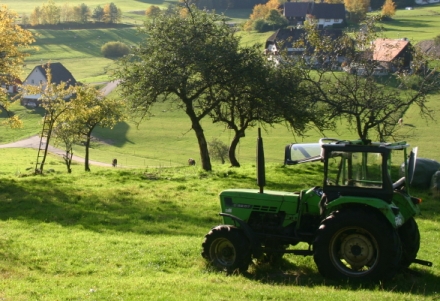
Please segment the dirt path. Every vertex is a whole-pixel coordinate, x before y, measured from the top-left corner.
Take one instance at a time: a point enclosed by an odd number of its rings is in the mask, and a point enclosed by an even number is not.
[[[30,148],[37,149],[39,148],[40,140],[40,136],[36,135],[29,138],[7,144],[0,144],[0,148]],[[65,154],[65,151],[54,147],[50,145],[49,144],[49,149],[48,147],[49,152],[57,155],[61,157]],[[89,164],[98,166],[111,167],[112,167],[112,165],[108,163],[106,163],[95,161],[89,160]],[[74,155],[72,158],[73,161],[83,163],[85,162],[84,158],[80,157]]]

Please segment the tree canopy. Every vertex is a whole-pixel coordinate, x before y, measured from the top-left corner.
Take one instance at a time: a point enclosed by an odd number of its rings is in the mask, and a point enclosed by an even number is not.
[[[33,34],[29,31],[22,28],[18,25],[16,23],[17,14],[11,11],[5,6],[1,4],[0,9],[0,84],[12,85],[15,84],[15,79],[19,78],[25,57],[29,54],[23,51],[31,46],[29,45],[34,42]],[[6,92],[0,88],[0,110],[8,110],[9,102]],[[10,120],[12,126],[19,126],[20,124],[15,115]]]
[[[320,36],[314,26],[308,26],[306,38],[312,46],[313,52],[303,57],[313,56],[315,64],[313,69],[310,68],[310,60],[304,60],[296,63],[303,79],[310,86],[309,91],[315,94],[313,98],[327,106],[329,112],[333,118],[342,119],[348,122],[349,127],[362,139],[372,139],[375,134],[381,141],[398,138],[402,138],[403,133],[399,133],[398,121],[412,105],[419,109],[422,118],[431,118],[431,112],[428,107],[428,94],[440,90],[440,78],[438,72],[434,69],[428,69],[426,60],[419,52],[408,43],[401,43],[408,46],[401,51],[402,55],[389,62],[378,58],[377,50],[382,52],[387,49],[386,45],[378,46],[378,37],[374,30],[375,26],[375,20],[368,20],[363,31],[356,34],[353,41],[350,36],[344,35],[336,40]],[[342,72],[336,67],[341,65],[340,58],[344,58],[343,66],[347,72]],[[389,68],[392,72],[381,76],[377,74],[385,72]],[[389,50],[396,47],[391,44]]]
[[[191,128],[195,133],[198,142],[203,169],[212,170],[207,144],[201,122],[218,103],[218,99],[212,97],[216,88],[234,80],[237,75],[236,71],[238,59],[239,41],[222,16],[199,10],[185,1],[185,14],[176,9],[171,15],[160,15],[154,21],[145,23],[145,27],[140,28],[140,33],[145,35],[145,41],[135,48],[132,54],[121,61],[121,67],[116,76],[122,79],[121,86],[123,94],[129,101],[141,119],[148,116],[151,106],[160,101],[168,100],[174,103],[186,113],[191,122]]]

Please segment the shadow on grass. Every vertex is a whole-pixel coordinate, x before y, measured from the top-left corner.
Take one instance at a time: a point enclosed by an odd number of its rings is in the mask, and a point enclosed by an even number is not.
[[[434,21],[425,20],[423,21],[415,21],[411,19],[398,19],[400,20],[395,20],[385,23],[388,25],[399,27],[402,27],[407,32],[409,28],[414,28],[415,30],[413,31],[417,32],[420,32],[419,28],[427,27],[431,27],[434,25],[430,24]],[[397,29],[393,29],[394,32]],[[398,28],[397,31],[399,30]]]
[[[163,235],[176,235],[199,236],[219,222],[219,218],[209,210],[201,210],[200,206],[193,207],[188,204],[182,204],[178,201],[191,193],[186,185],[182,185],[180,181],[159,180],[146,179],[141,175],[129,176],[128,184],[123,183],[127,177],[123,175],[107,180],[111,183],[103,189],[96,189],[95,185],[99,187],[101,183],[89,183],[77,188],[74,181],[70,182],[68,177],[57,178],[42,176],[30,176],[19,181],[11,179],[3,179],[0,184],[0,220],[12,219],[25,221],[29,223],[54,223],[67,227],[77,227],[98,232],[106,231],[131,232],[142,234]],[[154,186],[160,188],[161,182],[167,182],[167,189],[163,189],[159,192],[154,192]],[[141,192],[145,189],[150,193]],[[95,175],[101,177],[104,175]]]
[[[356,291],[360,290],[381,291],[408,294],[431,297],[438,296],[438,285],[440,277],[434,275],[427,270],[422,270],[416,267],[397,273],[394,278],[386,281],[370,282],[364,282],[343,280],[339,281],[326,279],[322,277],[316,269],[304,264],[296,264],[290,260],[282,259],[280,263],[273,265],[265,264],[253,266],[243,276],[251,280],[254,280],[266,284],[286,285],[308,287],[326,286],[345,290]]]
[[[129,123],[121,122],[111,129],[107,128],[96,128],[93,133],[93,136],[113,146],[121,148],[126,144],[134,144],[134,142],[127,139],[127,133],[130,127]],[[111,136],[111,140],[107,138]]]

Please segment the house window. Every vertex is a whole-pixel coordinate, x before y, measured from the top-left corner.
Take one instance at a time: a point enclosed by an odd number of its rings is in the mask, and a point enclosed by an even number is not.
[[[33,80],[32,78],[31,83],[34,84],[34,79]]]
[[[339,23],[341,21],[338,19],[334,19],[334,22]]]
[[[44,83],[42,82],[44,81],[40,80],[40,84]]]
[[[330,22],[330,19],[325,19],[325,22]]]

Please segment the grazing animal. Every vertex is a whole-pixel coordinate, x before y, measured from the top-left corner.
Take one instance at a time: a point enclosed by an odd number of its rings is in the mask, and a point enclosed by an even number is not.
[[[400,126],[403,124],[403,118],[399,118],[398,123]]]
[[[117,159],[116,158],[112,160],[112,166],[115,167],[117,166]]]
[[[188,159],[188,163],[190,166],[194,166],[196,163],[196,161],[194,159],[190,158]]]

